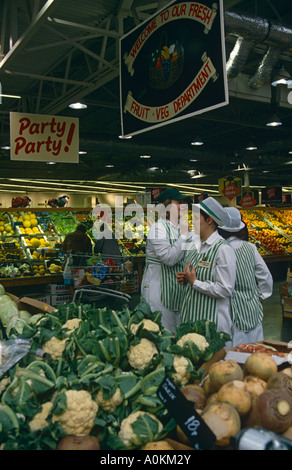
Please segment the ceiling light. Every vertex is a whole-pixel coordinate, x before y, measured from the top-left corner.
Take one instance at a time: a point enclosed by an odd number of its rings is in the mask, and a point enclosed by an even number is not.
[[[191,162],[197,162],[199,160],[194,159],[190,159]]]
[[[112,168],[115,166],[111,164],[108,164],[104,166],[107,168]]]
[[[269,119],[266,124],[266,126],[272,127],[276,127],[282,125],[282,123],[280,119],[276,114],[272,114],[272,115]]]
[[[1,149],[4,150],[10,150],[11,147],[9,146],[2,146]]]
[[[198,174],[192,176],[191,179],[195,179],[205,177],[206,175],[202,173],[198,172]]]
[[[87,105],[83,103],[77,102],[75,103],[71,103],[69,106],[70,108],[75,109],[86,109],[87,107]]]
[[[154,171],[160,169],[157,167],[153,167],[149,168],[149,171]]]
[[[85,151],[81,151],[77,152],[81,155],[83,154],[87,154],[87,152]]]
[[[143,159],[148,159],[152,157],[149,155],[140,155],[140,158]]]
[[[292,78],[283,65],[282,65],[271,83],[272,86],[283,85],[291,85],[292,83]]]
[[[47,165],[52,165],[56,164],[56,162],[50,161],[45,163],[49,164]]]
[[[246,150],[252,151],[253,150],[257,150],[258,147],[253,143],[255,142],[251,142],[246,146]]]
[[[124,136],[125,135],[119,135],[119,138],[122,139],[131,139],[132,137],[132,135],[128,135]]]
[[[287,153],[292,154],[292,150]]]
[[[21,96],[17,95],[4,94],[0,93],[0,97],[8,98],[17,99],[21,99]]]
[[[198,146],[200,146],[204,144],[203,140],[199,137],[197,136],[191,143],[191,145]]]

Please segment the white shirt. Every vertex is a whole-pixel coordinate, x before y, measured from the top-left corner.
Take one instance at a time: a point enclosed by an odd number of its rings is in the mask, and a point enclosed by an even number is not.
[[[233,249],[228,244],[224,244],[219,247],[214,268],[213,277],[214,281],[205,281],[195,280],[193,284],[193,289],[212,297],[216,298],[216,314],[218,321],[218,331],[223,331],[231,335],[232,333],[232,323],[230,298],[235,286],[236,270],[236,257]],[[206,253],[212,245],[216,243],[222,238],[216,229],[211,236],[198,247],[198,252],[202,254]]]

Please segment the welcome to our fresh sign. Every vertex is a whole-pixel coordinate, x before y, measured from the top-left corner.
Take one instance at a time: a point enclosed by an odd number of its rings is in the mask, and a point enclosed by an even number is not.
[[[44,161],[49,161],[75,163],[79,163],[79,139],[78,118],[69,118],[57,116],[32,114],[10,112],[10,134],[11,160]]]
[[[158,12],[145,22],[121,38],[120,43],[120,95],[122,134],[126,136],[142,132],[228,104],[228,94],[226,74],[222,0],[202,0],[198,2],[181,1],[177,0]]]

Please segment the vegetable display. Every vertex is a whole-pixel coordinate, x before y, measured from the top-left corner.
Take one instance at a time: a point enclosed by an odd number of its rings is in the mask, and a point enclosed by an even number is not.
[[[25,320],[21,330],[21,337],[30,344],[29,352],[0,377],[0,446],[6,450],[44,450],[83,446],[80,436],[94,437],[101,449],[123,450],[128,449],[141,449],[149,443],[161,441],[175,430],[175,422],[157,396],[157,389],[167,374],[180,387],[200,381],[204,372],[198,368],[230,339],[226,334],[217,332],[214,324],[202,321],[186,324],[173,333],[161,326],[161,312],[152,313],[148,303],[143,300],[132,310],[126,308],[116,311],[106,308],[98,308],[88,304],[63,303],[52,313],[36,314]],[[189,339],[185,342],[179,340],[190,333],[204,337],[204,348]],[[9,331],[8,342],[19,335],[13,324]],[[43,351],[43,355],[36,357],[35,351]],[[90,439],[84,439],[84,445],[89,445]]]

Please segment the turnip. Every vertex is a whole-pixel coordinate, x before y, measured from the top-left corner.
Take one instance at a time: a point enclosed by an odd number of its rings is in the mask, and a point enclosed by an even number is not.
[[[89,435],[70,435],[63,437],[59,442],[57,448],[57,450],[100,450],[100,444],[97,438],[93,436]]]
[[[249,417],[250,422],[256,425],[272,431],[276,433],[282,433],[292,426],[292,398],[287,393],[279,389],[270,389],[261,394],[254,400],[251,413]]]
[[[231,405],[227,403],[220,402],[216,402],[209,405],[202,411],[201,417],[206,423],[216,436],[216,445],[221,446],[228,446],[230,442],[230,438],[236,435],[240,430],[241,426],[241,422],[239,414],[237,410]]]
[[[206,403],[206,395],[204,390],[200,385],[194,384],[188,384],[181,389],[182,394],[184,395],[187,400],[193,403],[196,409],[203,409]]]
[[[259,395],[265,391],[267,383],[263,380],[257,377],[248,375],[244,377],[244,381],[246,388],[252,397],[255,397]]]
[[[243,381],[234,380],[225,384],[218,390],[217,397],[218,402],[224,402],[228,403],[234,407],[238,412],[240,416],[246,415],[249,411],[251,407],[251,398],[249,393]]]
[[[262,352],[258,352],[250,355],[246,360],[244,365],[244,369],[245,375],[250,375],[255,376],[267,382],[271,375],[277,372],[277,365],[273,358],[267,354]]]
[[[230,359],[230,360],[223,361],[217,362],[212,364],[209,369],[210,387],[213,391],[217,391],[224,384],[233,380],[243,380],[243,371],[238,363]]]
[[[271,375],[268,381],[266,386],[267,390],[270,389],[280,389],[287,392],[288,393],[292,396],[292,378],[290,377],[286,374],[282,372],[278,372],[272,375]]]

